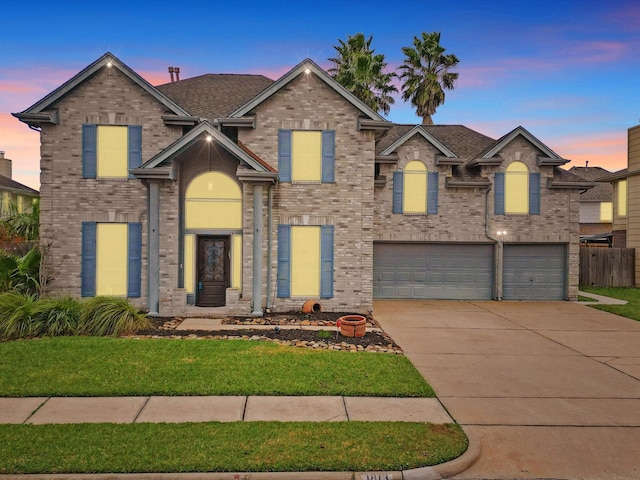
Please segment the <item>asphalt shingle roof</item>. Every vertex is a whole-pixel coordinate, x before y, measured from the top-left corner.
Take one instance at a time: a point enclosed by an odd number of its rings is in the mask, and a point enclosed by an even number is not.
[[[237,74],[206,74],[155,87],[166,96],[194,116],[206,118],[212,121],[217,118],[227,117],[231,113],[247,103],[274,82],[270,79],[261,75]]]
[[[596,183],[594,187],[582,193],[580,197],[580,201],[611,202],[613,197],[613,185],[608,182],[599,182],[599,179],[611,174],[611,172],[601,167],[573,167],[568,171],[586,180],[592,181]]]
[[[26,194],[31,195],[39,195],[38,191],[31,188],[3,175],[0,175],[0,190],[8,190]]]

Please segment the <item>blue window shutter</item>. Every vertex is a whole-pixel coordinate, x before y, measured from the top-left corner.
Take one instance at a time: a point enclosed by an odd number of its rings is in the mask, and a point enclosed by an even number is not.
[[[82,222],[82,242],[81,251],[82,258],[81,269],[81,296],[86,297],[90,297],[95,296],[96,290],[96,246],[97,224],[94,222]]]
[[[540,173],[529,173],[529,214],[534,215],[540,215]]]
[[[291,225],[278,225],[278,267],[277,290],[277,296],[280,298],[286,298],[290,297],[290,253]]]
[[[278,168],[280,181],[285,182],[290,182],[291,178],[292,146],[291,147],[292,139],[292,130],[279,130],[278,143]]]
[[[427,214],[438,214],[438,190],[439,176],[438,172],[428,172],[428,184],[427,195],[428,199],[427,204]]]
[[[494,180],[495,192],[495,215],[505,215],[505,174],[501,172],[495,174]]]
[[[396,171],[393,175],[393,202],[392,213],[403,213],[403,186],[404,174],[400,171]]]
[[[333,183],[335,179],[335,131],[331,130],[324,130],[322,133],[322,183]]]
[[[82,178],[96,178],[97,162],[97,129],[96,125],[90,124],[86,124],[82,126]]]
[[[128,126],[128,169],[134,169],[140,167],[142,163],[142,126],[136,125]],[[133,174],[129,174],[129,178],[133,178]]]
[[[141,223],[128,223],[128,284],[127,297],[141,297],[141,270],[142,231],[142,227]]]
[[[333,274],[334,238],[334,225],[325,225],[321,227],[321,289],[320,294],[321,298],[333,298]]]

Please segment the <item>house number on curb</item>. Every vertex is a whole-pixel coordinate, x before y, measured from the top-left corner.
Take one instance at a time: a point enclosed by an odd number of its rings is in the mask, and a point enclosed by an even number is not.
[[[393,480],[393,475],[391,474],[367,473],[368,474],[363,474],[361,477],[362,480]]]

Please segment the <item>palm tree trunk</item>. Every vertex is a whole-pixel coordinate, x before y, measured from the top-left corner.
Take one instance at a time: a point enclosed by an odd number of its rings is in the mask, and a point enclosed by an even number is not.
[[[422,124],[423,125],[433,125],[433,121],[431,115],[426,115],[423,117]]]

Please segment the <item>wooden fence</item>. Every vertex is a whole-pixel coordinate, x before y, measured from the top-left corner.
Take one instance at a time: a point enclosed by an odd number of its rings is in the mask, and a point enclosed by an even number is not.
[[[580,256],[579,282],[581,286],[616,287],[634,287],[635,283],[634,279],[635,275],[635,249],[631,248],[600,248],[580,247]]]

